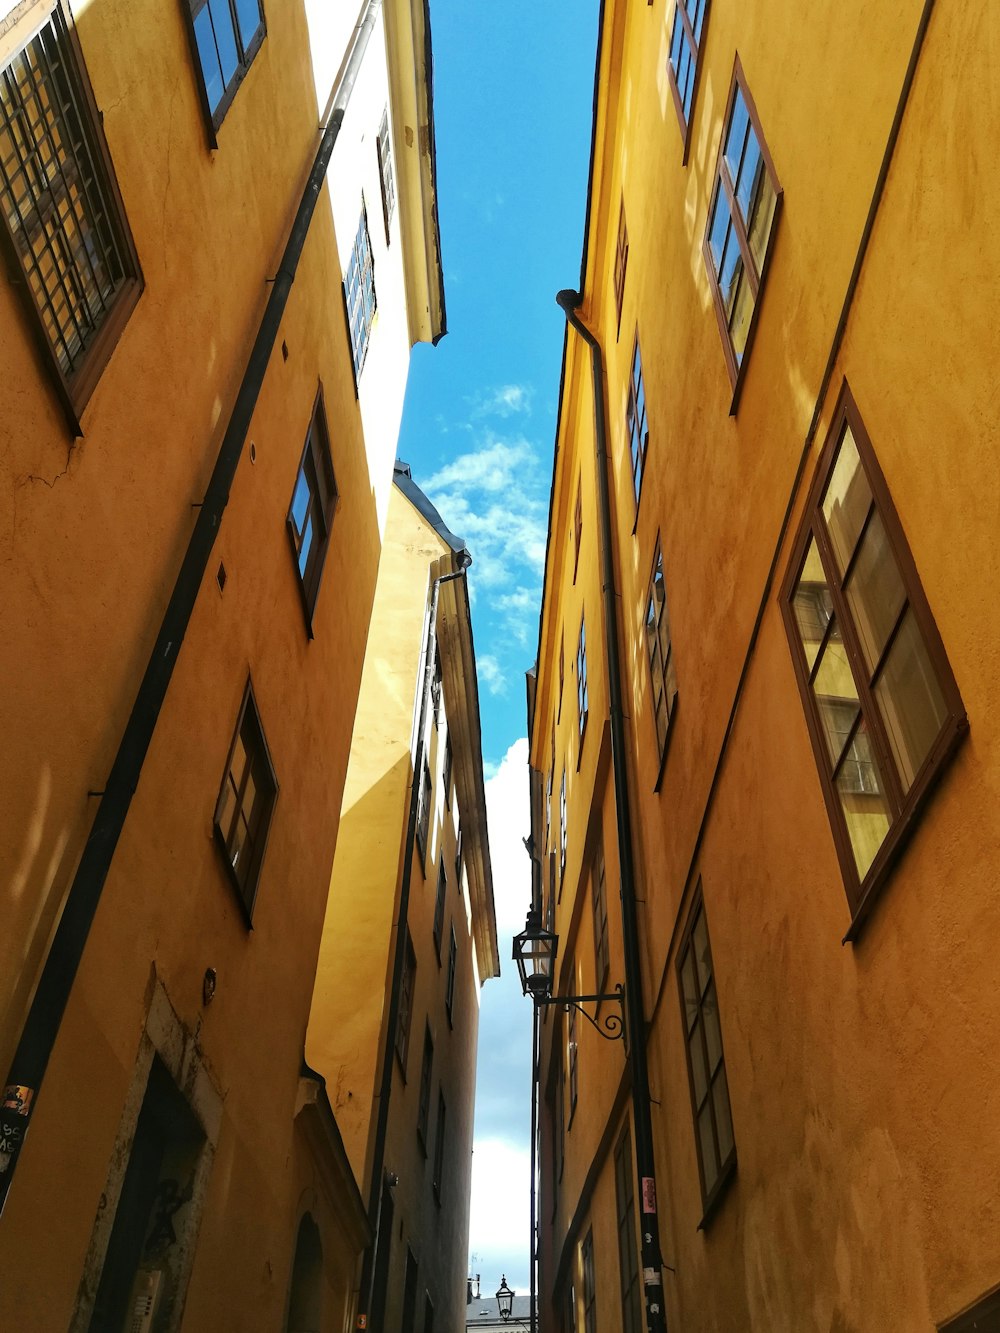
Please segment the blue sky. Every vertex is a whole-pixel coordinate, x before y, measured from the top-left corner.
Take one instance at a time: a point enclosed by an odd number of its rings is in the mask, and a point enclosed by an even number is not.
[[[598,0],[564,4],[485,3],[481,0],[431,0],[439,206],[449,333],[437,348],[414,348],[398,453],[454,532],[466,539],[474,557],[470,580],[478,662],[492,857],[503,977],[483,987],[470,1244],[486,1294],[497,1290],[502,1272],[522,1292],[528,1284],[528,1182],[530,1015],[509,963],[511,933],[522,926],[531,887],[521,838],[528,832],[524,674],[535,656],[558,387],[565,321],[554,300],[556,290],[578,284],[590,140]]]

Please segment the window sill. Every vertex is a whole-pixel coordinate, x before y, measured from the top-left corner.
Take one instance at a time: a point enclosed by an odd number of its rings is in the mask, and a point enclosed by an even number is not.
[[[679,705],[679,693],[674,698],[674,702],[669,714],[666,734],[664,740],[663,749],[653,790],[657,795],[661,790],[674,727],[674,721]]]
[[[214,824],[213,828],[215,844],[219,851],[228,880],[234,890],[238,905],[248,931],[253,931],[252,912],[256,898],[259,879],[260,867],[256,871],[253,879],[252,892],[249,903],[247,902],[246,891],[240,883],[227,853],[224,839],[218,824]]]

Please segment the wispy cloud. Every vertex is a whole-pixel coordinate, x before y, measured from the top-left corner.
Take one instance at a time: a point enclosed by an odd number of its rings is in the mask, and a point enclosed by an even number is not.
[[[502,669],[494,655],[477,655],[477,669],[479,678],[491,695],[505,695],[507,691],[507,681]]]
[[[495,416],[504,419],[520,413],[530,414],[533,392],[531,386],[516,384],[506,384],[481,391],[466,401],[470,404],[470,415],[473,421]]]

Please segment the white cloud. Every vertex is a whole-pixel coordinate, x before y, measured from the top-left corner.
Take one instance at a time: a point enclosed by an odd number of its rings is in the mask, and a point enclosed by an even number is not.
[[[466,400],[471,406],[471,415],[473,419],[480,419],[491,416],[506,418],[519,413],[530,414],[533,391],[530,385],[506,384],[483,390]]]
[[[491,1300],[495,1309],[493,1294],[500,1284],[501,1273],[505,1274],[509,1286],[522,1293],[529,1289],[528,1256],[530,1213],[529,1191],[530,1181],[530,1159],[528,1145],[517,1146],[499,1138],[486,1138],[475,1142],[472,1166],[472,1195],[470,1215],[470,1246],[476,1253],[477,1270],[482,1276],[482,1295],[486,1301]]]
[[[508,939],[522,929],[531,894],[531,863],[522,841],[530,832],[528,769],[528,740],[524,736],[509,747],[496,773],[485,785],[485,789],[498,937],[503,960],[509,953]]]
[[[489,655],[477,655],[477,673],[481,682],[485,685],[491,695],[505,695],[507,691],[507,682],[503,671],[495,656]]]

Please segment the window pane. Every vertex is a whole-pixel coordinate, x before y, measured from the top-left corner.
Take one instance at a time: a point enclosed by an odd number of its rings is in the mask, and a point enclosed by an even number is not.
[[[313,524],[311,514],[302,537],[298,558],[300,576],[304,579],[308,565],[309,557],[313,542]]]
[[[860,549],[845,589],[855,625],[861,641],[869,671],[874,671],[890,634],[898,619],[905,600],[905,589],[880,516],[876,511],[865,529]]]
[[[699,1138],[704,1177],[704,1183],[706,1192],[710,1191],[718,1178],[718,1164],[716,1156],[715,1139],[712,1123],[710,1103],[706,1102],[697,1118]]]
[[[194,29],[207,97],[210,111],[214,113],[223,95],[225,88],[225,81],[222,75],[209,8],[207,3],[194,19]]]
[[[740,166],[749,125],[749,115],[741,88],[737,84],[735,92],[729,128],[726,141],[725,156],[731,179],[734,184],[738,181]]]
[[[728,321],[732,327],[732,317],[738,285],[743,269],[743,263],[735,228],[730,227],[723,252],[719,273],[719,286]]]
[[[678,75],[680,58],[683,44],[683,23],[679,11],[675,10],[673,29],[671,37],[670,56],[670,63],[673,68],[676,80]]]
[[[852,723],[858,707],[858,692],[835,618],[812,683],[812,687],[821,719],[826,730],[828,745],[839,730],[836,720],[850,710]],[[833,752],[831,747],[831,758],[834,765],[839,757],[839,750]]]
[[[776,195],[768,172],[762,161],[760,168],[755,196],[753,200],[747,228],[750,250],[759,275],[763,264],[776,207]]]
[[[726,1075],[723,1067],[719,1072],[713,1086],[713,1104],[714,1104],[720,1164],[726,1161],[734,1145],[731,1113]]]
[[[861,793],[856,791],[857,781],[849,763],[845,763],[837,778],[836,786],[859,876],[862,881],[881,846],[890,825],[890,814],[868,740],[867,725],[863,719],[857,732],[859,752],[866,756],[866,762],[870,765],[869,777],[874,789]]]
[[[708,1081],[700,1029],[696,1027],[689,1038],[689,1047],[696,1105],[700,1107],[707,1091]]]
[[[303,468],[299,473],[296,483],[291,509],[296,535],[301,540],[309,501],[309,484]]]
[[[817,699],[826,737],[828,751],[831,762],[831,771],[835,770],[847,745],[860,712],[859,703],[844,699],[821,697]]]
[[[711,978],[711,961],[705,916],[703,910],[699,910],[697,921],[692,935],[692,948],[695,955],[699,988],[699,995],[704,993]]]
[[[911,607],[906,613],[876,685],[876,696],[904,790],[908,790],[941,730],[947,716],[947,708],[933,667]]]
[[[722,1059],[721,1032],[719,1022],[717,997],[713,981],[703,1001],[702,1011],[709,1070],[714,1073]]]
[[[716,190],[716,195],[709,232],[709,241],[715,270],[717,277],[721,271],[722,257],[731,222],[728,201],[720,183]]]
[[[689,15],[692,15],[692,26],[696,40],[700,44],[705,12],[705,0],[688,0],[687,6]]]
[[[242,47],[245,54],[251,45],[254,38],[262,26],[262,17],[258,0],[236,0],[236,9]]]
[[[846,425],[836,463],[823,499],[822,507],[841,576],[850,561],[872,502],[871,492],[850,427]]]
[[[792,604],[807,664],[811,672],[828,624],[832,617],[832,601],[819,553],[814,539],[810,539],[802,572],[793,595]]]
[[[689,948],[684,960],[681,971],[685,1011],[686,1032],[690,1032],[697,1019],[699,1010],[699,995],[695,975],[693,951]]]
[[[239,62],[232,16],[227,0],[208,0],[207,7],[210,11],[224,83],[228,86],[238,67]]]
[[[760,175],[765,173],[760,147],[755,133],[751,127],[747,134],[745,150],[738,181],[734,175],[734,182],[736,199],[745,223],[749,226],[751,215],[751,205]]]
[[[739,270],[729,322],[733,351],[738,364],[741,360],[745,350],[754,306],[754,300],[751,288],[746,276],[741,257]]]
[[[247,762],[247,754],[242,735],[238,735],[235,744],[230,769],[233,781],[237,788],[242,784],[243,777]]]

